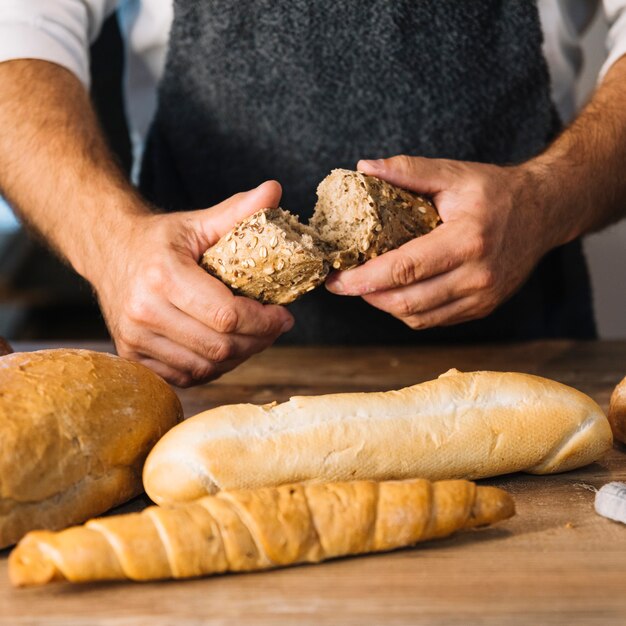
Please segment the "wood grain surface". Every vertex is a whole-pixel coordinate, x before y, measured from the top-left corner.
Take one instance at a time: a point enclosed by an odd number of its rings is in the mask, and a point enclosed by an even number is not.
[[[135,584],[56,585],[20,590],[10,589],[6,569],[7,551],[0,553],[0,624],[8,626],[45,626],[234,625],[399,625],[443,624],[593,626],[626,624],[626,526],[598,517],[593,510],[594,489],[612,480],[626,480],[626,447],[617,447],[600,462],[578,471],[546,477],[516,474],[481,482],[510,490],[517,503],[517,517],[492,528],[476,530],[393,553],[353,558],[262,573],[221,576],[190,581]],[[188,415],[222,403],[282,401],[291,395],[396,388],[432,378],[453,366],[463,370],[486,369],[531,372],[567,383],[593,396],[606,410],[611,389],[626,373],[626,342],[586,342],[554,341],[505,346],[350,348],[276,348],[259,355],[215,383],[179,392]],[[135,510],[146,504],[139,498],[122,509]],[[33,349],[40,346],[17,344],[15,349]],[[104,343],[82,347],[109,349]]]

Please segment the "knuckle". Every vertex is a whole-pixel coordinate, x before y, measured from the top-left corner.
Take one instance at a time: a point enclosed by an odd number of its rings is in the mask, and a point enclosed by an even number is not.
[[[216,362],[222,362],[228,360],[233,357],[234,351],[234,347],[231,341],[226,338],[220,338],[212,343],[208,351],[208,356],[211,361]]]
[[[235,331],[238,325],[239,317],[237,310],[231,303],[226,303],[217,307],[212,316],[214,329],[221,333],[231,333]]]
[[[473,303],[467,308],[466,314],[472,319],[481,319],[486,317],[494,311],[496,307],[496,302],[492,299],[484,300],[486,299],[474,299]]]
[[[116,344],[120,342],[120,349],[124,350],[133,351],[140,346],[139,334],[132,324],[121,324],[118,328]]]
[[[122,338],[118,338],[115,342],[116,352],[119,357],[131,360],[138,360],[137,355],[133,349]]]
[[[484,201],[489,195],[490,183],[490,178],[482,174],[475,174],[475,192],[477,197],[480,201]]]
[[[146,298],[138,295],[134,295],[126,302],[126,316],[132,321],[142,323],[148,322],[152,317],[152,309]]]
[[[205,381],[210,379],[215,376],[216,369],[214,365],[208,362],[206,362],[195,366],[190,372],[191,378],[195,381]]]
[[[420,330],[426,328],[427,325],[423,317],[418,316],[410,316],[403,320],[407,326],[413,330]]]
[[[398,255],[391,267],[391,275],[392,283],[396,285],[407,285],[413,283],[416,279],[416,268],[413,260],[404,255]]]
[[[396,163],[399,169],[405,172],[411,171],[412,167],[412,157],[405,154],[400,154],[395,159]]]
[[[177,372],[168,376],[168,381],[176,386],[181,388],[185,388],[189,387],[193,385],[195,381],[191,374],[181,372]]]
[[[491,290],[495,286],[496,280],[495,272],[490,268],[484,268],[476,272],[475,283],[477,289],[482,291],[487,290]]]
[[[471,258],[482,258],[486,252],[486,239],[483,233],[479,231],[466,235],[466,240],[465,247],[467,256]]]
[[[167,282],[167,273],[165,268],[162,263],[158,261],[155,261],[148,264],[144,271],[144,280],[149,289],[153,291],[157,291],[163,288],[163,287]]]
[[[393,310],[396,315],[402,318],[411,316],[416,312],[414,304],[403,294],[395,294],[391,299],[391,305]]]

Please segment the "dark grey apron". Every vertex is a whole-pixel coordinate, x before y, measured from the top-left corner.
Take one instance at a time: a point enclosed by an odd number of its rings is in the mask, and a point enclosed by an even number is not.
[[[168,211],[206,207],[270,178],[280,180],[285,191],[281,205],[308,218],[314,205],[316,184],[334,167],[354,168],[358,159],[405,154],[470,160],[501,164],[520,162],[538,153],[559,130],[559,121],[549,97],[549,77],[541,49],[541,31],[535,3],[526,0],[332,0],[177,0],[165,72],[159,88],[159,105],[144,157],[141,186],[148,198]],[[522,289],[488,318],[450,327],[417,332],[356,298],[338,297],[319,288],[291,306],[298,324],[284,340],[302,343],[402,343],[406,342],[512,340],[562,336],[590,338],[595,335],[588,277],[579,241],[548,253]]]

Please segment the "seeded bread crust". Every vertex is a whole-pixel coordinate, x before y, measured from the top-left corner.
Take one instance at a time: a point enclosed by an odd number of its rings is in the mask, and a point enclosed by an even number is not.
[[[352,268],[430,231],[441,222],[434,206],[428,199],[359,172],[336,169],[320,183],[315,211],[308,226],[301,224],[295,216],[280,208],[261,210],[240,223],[205,252],[200,262],[203,268],[229,286],[234,293],[255,299],[265,304],[288,304],[322,284],[332,267],[340,270]]]
[[[201,265],[210,273],[229,286],[235,293],[255,299],[263,303],[287,304],[321,284],[329,273],[329,266],[320,248],[321,243],[314,232],[306,226],[299,223],[296,217],[280,208],[259,211],[243,221],[223,237],[202,256]]]
[[[330,251],[327,257],[333,268],[343,270],[352,268],[433,230],[441,221],[433,204],[427,198],[397,187],[377,178],[358,172],[342,169],[336,169],[320,183],[317,190],[318,202],[310,224],[324,241]]]

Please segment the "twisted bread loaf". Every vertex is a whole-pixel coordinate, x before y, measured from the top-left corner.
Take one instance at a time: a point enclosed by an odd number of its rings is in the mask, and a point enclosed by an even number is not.
[[[22,586],[67,579],[72,582],[119,579],[144,580],[193,577],[229,571],[235,572],[265,569],[359,553],[385,551],[448,535],[459,529],[485,525],[514,515],[514,504],[508,493],[493,487],[480,487],[464,480],[433,483],[417,480],[378,483],[367,481],[310,485],[295,484],[257,490],[225,492],[172,508],[151,507],[140,513],[90,520],[87,524],[57,533],[38,531],[29,533],[9,556],[9,574],[13,585]]]

